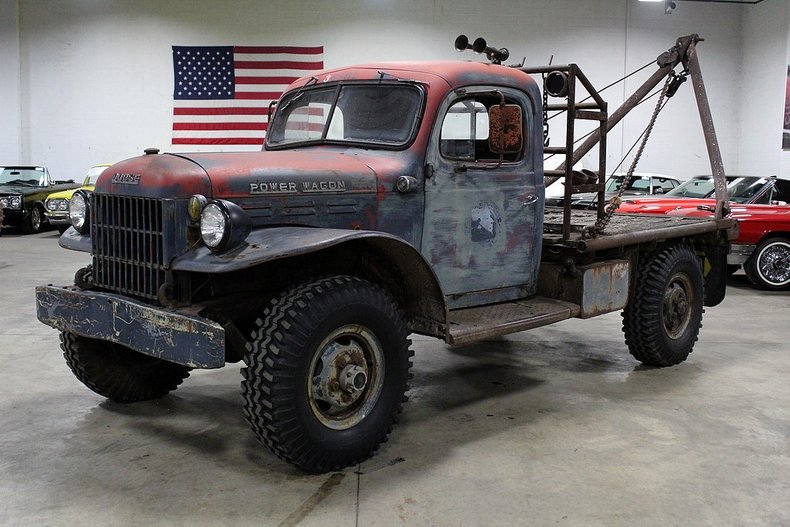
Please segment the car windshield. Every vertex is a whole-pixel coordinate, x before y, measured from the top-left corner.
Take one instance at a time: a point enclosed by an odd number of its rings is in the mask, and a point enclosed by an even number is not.
[[[95,166],[90,168],[84,181],[83,182],[83,186],[95,186],[98,178],[101,174],[108,166]]]
[[[729,200],[741,203],[748,202],[765,184],[768,179],[759,177],[748,177],[728,176],[726,177]],[[712,175],[703,177],[696,177],[683,183],[664,196],[670,197],[707,198],[713,196],[715,189]]]
[[[631,180],[628,185],[623,191],[631,191],[649,193],[650,189],[650,177],[632,176]],[[610,176],[606,183],[605,192],[615,192],[619,191],[626,176]]]
[[[333,87],[314,87],[298,90],[284,97],[280,103],[267,133],[266,146],[275,148],[320,142],[333,143],[348,143],[396,147],[406,145],[413,137],[419,117],[422,98],[422,91],[414,85],[382,83],[373,85],[340,85]]]
[[[0,172],[0,184],[16,184],[26,186],[46,186],[46,179],[44,167],[2,167],[2,172]]]
[[[739,177],[729,183],[727,188],[730,201],[741,203],[746,203],[751,201],[763,188],[767,182],[767,178],[751,177]]]

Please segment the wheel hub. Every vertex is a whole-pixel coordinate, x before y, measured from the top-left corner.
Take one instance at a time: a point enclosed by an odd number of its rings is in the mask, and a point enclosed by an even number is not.
[[[763,275],[772,283],[781,284],[790,280],[790,251],[787,247],[777,244],[765,251],[762,256],[760,263],[760,267]]]
[[[384,369],[383,351],[377,337],[366,328],[356,325],[348,325],[334,331],[323,341],[312,361],[308,390],[310,406],[317,419],[330,428],[335,429],[347,429],[358,423],[368,415],[377,401],[382,389]]]
[[[690,285],[686,281],[684,276],[674,276],[665,291],[662,308],[662,313],[664,326],[667,333],[670,338],[679,338],[683,333],[691,317],[690,300],[688,294]]]

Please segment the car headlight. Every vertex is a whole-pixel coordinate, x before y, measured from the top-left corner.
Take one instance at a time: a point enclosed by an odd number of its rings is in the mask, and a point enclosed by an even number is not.
[[[237,246],[251,233],[251,221],[245,212],[238,206],[230,202],[222,200],[214,200],[204,206],[200,215],[200,230],[202,240],[209,249],[215,252],[221,252]]]
[[[55,198],[57,199],[48,200],[45,202],[47,210],[54,211],[64,211],[68,210],[68,200],[61,198]]]
[[[22,209],[22,199],[21,195],[10,195],[12,196],[0,197],[0,205],[2,205],[2,208],[15,209]]]
[[[80,190],[75,192],[71,199],[71,203],[69,207],[69,218],[73,227],[81,234],[88,234],[90,226],[90,202],[89,195],[86,191]]]

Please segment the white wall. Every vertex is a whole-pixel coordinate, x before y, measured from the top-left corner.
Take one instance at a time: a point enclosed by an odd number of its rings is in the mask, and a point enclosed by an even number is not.
[[[171,151],[186,150],[170,144],[172,81],[171,45],[324,45],[326,67],[381,60],[475,59],[474,55],[459,56],[451,47],[458,33],[485,37],[493,46],[510,48],[512,63],[526,56],[528,65],[545,63],[553,53],[555,63],[577,62],[599,88],[652,59],[672,45],[678,36],[696,32],[707,39],[698,48],[727,171],[740,170],[741,158],[749,158],[751,135],[741,132],[743,90],[744,51],[761,46],[742,36],[758,27],[750,11],[773,12],[786,12],[786,0],[766,0],[756,6],[680,2],[674,14],[665,15],[661,4],[626,0],[339,0],[331,2],[316,0],[243,0],[220,2],[197,0],[120,0],[109,2],[86,0],[0,0],[0,55],[5,63],[21,63],[19,80],[0,83],[1,111],[20,123],[16,133],[3,130],[0,140],[0,160],[46,163],[57,176],[79,176],[93,163],[110,162],[137,154],[150,145]],[[638,170],[687,176],[710,171],[690,83],[686,84],[665,109]],[[653,107],[648,102],[625,121],[623,129],[610,135],[608,167],[613,168],[641,132]],[[612,112],[646,75],[604,92]],[[560,126],[554,125],[552,137],[561,138]],[[21,42],[16,60],[14,54],[17,33]],[[777,62],[785,63],[786,53],[783,46]],[[772,112],[780,120],[781,108]],[[19,27],[15,27],[17,4]],[[786,24],[781,36],[786,41]]]
[[[21,137],[20,88],[19,36],[18,25],[19,12],[17,0],[0,0],[0,64],[2,68],[0,72],[0,163],[16,163],[20,158]]]
[[[741,109],[740,114],[740,129],[737,144],[741,161],[739,171],[745,174],[776,174],[786,178],[790,176],[788,161],[790,153],[782,154],[782,136],[786,78],[788,61],[787,51],[788,43],[788,23],[790,12],[790,3],[778,1],[765,1],[746,10],[744,21],[743,69],[739,72]]]

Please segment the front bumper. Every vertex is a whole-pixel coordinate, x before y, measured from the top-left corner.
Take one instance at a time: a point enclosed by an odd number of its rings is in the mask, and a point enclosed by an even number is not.
[[[219,368],[225,365],[225,331],[219,324],[206,318],[175,310],[155,307],[114,294],[82,290],[76,287],[38,286],[36,290],[37,318],[42,322],[57,329],[90,338],[114,342],[144,354],[193,368]]]
[[[757,245],[749,244],[739,244],[733,243],[727,258],[727,265],[743,265],[748,259],[754,251]]]
[[[67,212],[54,212],[46,211],[45,216],[48,222],[52,225],[70,225],[70,219]]]

